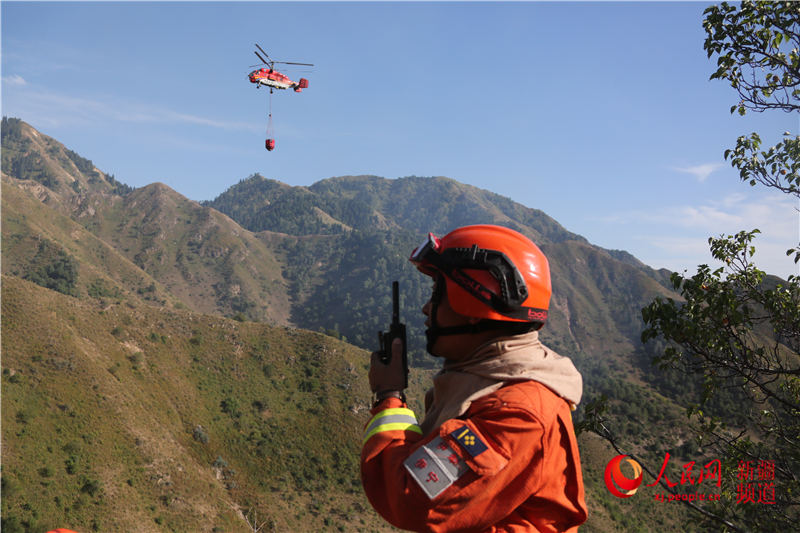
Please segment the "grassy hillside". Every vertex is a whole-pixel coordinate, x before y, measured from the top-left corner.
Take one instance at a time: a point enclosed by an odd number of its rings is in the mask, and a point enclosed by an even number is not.
[[[179,302],[169,294],[161,283],[138,267],[113,247],[70,218],[42,203],[26,189],[14,185],[13,180],[4,177],[2,185],[2,265],[4,273],[28,279],[49,271],[55,261],[67,264],[74,270],[71,279],[65,281],[63,292],[76,296],[97,298],[101,305],[103,300],[116,301],[128,300],[146,301],[155,305],[175,305]],[[51,277],[59,278],[58,272],[50,272]]]
[[[39,199],[50,206],[67,211],[82,203],[90,205],[93,199],[100,196],[115,196],[129,192],[131,188],[117,181],[114,176],[108,175],[97,169],[91,161],[70,150],[54,139],[39,132],[31,126],[17,118],[2,117],[2,166],[4,174],[24,179],[22,186],[34,192]]]
[[[272,252],[264,244],[223,214],[185,198],[162,184],[152,184],[129,193],[117,201],[100,203],[92,215],[80,221],[96,235],[119,251],[141,269],[160,281],[177,298],[191,309],[201,312],[233,316],[239,314],[247,318],[277,324],[288,324],[290,305],[281,269]]]
[[[66,296],[14,277],[4,276],[2,306],[3,531],[41,531],[59,526],[84,531],[249,531],[244,516],[267,523],[266,531],[390,531],[372,511],[361,490],[358,469],[361,430],[368,416],[367,352],[317,333],[129,303],[111,304],[102,310],[88,301]],[[596,436],[586,433],[580,438],[591,517],[585,531],[642,530],[650,519],[673,525],[675,509],[647,510],[647,502],[621,501],[610,496],[602,483],[602,469],[613,451]],[[421,413],[420,399],[430,375],[416,370],[412,376],[412,407]]]
[[[361,493],[357,463],[361,430],[367,416],[366,353],[323,335],[178,311],[160,311],[147,305],[113,304],[104,309],[12,277],[3,277],[2,309],[3,393],[3,531],[17,524],[31,532],[68,524],[80,531],[247,531],[240,514],[250,511],[279,531],[343,528],[350,531],[379,526]]]

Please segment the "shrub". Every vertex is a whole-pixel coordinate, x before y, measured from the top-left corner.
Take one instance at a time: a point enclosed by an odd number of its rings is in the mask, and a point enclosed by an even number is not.
[[[206,445],[209,441],[209,436],[205,429],[200,424],[194,428],[193,432],[193,436],[194,440],[199,442]]]
[[[100,494],[102,490],[99,480],[90,479],[86,479],[84,483],[81,488],[81,492],[86,493],[93,497],[94,497]]]
[[[237,418],[240,416],[240,407],[238,402],[235,398],[227,397],[220,402],[220,406],[222,411],[228,414],[232,417]]]

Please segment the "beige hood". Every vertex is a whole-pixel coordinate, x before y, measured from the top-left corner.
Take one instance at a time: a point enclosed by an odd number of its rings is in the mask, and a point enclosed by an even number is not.
[[[560,355],[543,345],[538,338],[538,331],[530,333],[497,339],[483,345],[465,359],[454,362],[446,361],[441,371],[434,377],[433,386],[426,395],[426,416],[421,425],[423,433],[427,434],[448,419],[457,417],[466,412],[473,401],[495,391],[510,381],[532,380],[542,383],[574,406],[579,403],[582,395],[582,378],[570,359]]]

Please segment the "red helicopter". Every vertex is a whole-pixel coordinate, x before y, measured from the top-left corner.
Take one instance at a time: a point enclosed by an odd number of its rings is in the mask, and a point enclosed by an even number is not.
[[[249,73],[248,77],[250,82],[255,84],[259,89],[262,85],[270,87],[270,96],[274,89],[292,89],[296,92],[301,92],[303,89],[308,87],[308,80],[304,78],[300,78],[299,82],[292,81],[289,77],[274,69],[274,64],[279,64],[309,66],[313,66],[313,64],[295,62],[273,61],[266,52],[256,43],[255,45],[264,56],[260,55],[258,51],[254,51],[255,54],[267,68],[260,68]],[[275,141],[272,135],[271,95],[270,100],[269,120],[267,131],[267,138],[265,142],[265,146],[268,151],[272,151],[275,147]]]

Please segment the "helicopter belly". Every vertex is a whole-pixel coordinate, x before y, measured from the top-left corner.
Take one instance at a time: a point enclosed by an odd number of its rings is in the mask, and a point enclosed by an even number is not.
[[[266,78],[261,78],[263,79],[258,80],[258,83],[274,88],[279,89],[286,89],[290,87],[290,84],[284,83]]]

